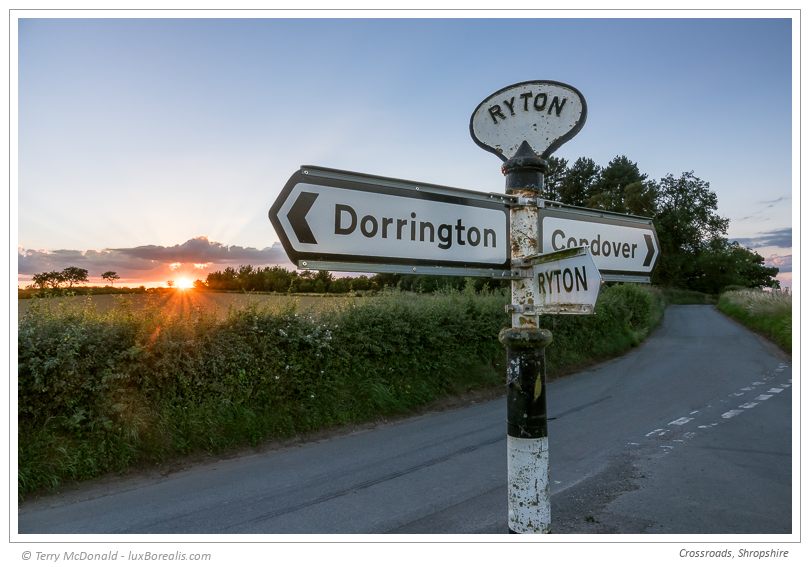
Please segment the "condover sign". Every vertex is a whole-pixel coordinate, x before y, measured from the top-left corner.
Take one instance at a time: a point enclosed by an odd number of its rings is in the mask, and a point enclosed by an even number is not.
[[[587,247],[596,265],[606,281],[648,281],[661,251],[656,232],[651,219],[595,210],[563,206],[547,207],[540,209],[540,230],[542,253],[549,253],[576,247]]]
[[[513,157],[523,142],[527,142],[535,153],[545,158],[580,131],[586,119],[587,109],[583,95],[575,87],[554,81],[528,81],[509,86],[496,92],[480,103],[471,117],[470,132],[475,142],[484,149],[497,155],[505,161]]]

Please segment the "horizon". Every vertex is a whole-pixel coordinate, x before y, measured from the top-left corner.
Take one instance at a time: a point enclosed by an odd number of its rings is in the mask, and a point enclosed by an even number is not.
[[[293,270],[266,215],[290,175],[304,163],[489,192],[504,191],[499,160],[478,148],[468,135],[469,116],[481,100],[504,86],[531,79],[561,80],[581,90],[588,102],[588,120],[580,134],[553,154],[571,162],[587,156],[603,167],[616,155],[625,155],[653,180],[690,170],[709,183],[719,199],[718,214],[731,220],[728,238],[763,255],[767,265],[778,266],[781,286],[792,287],[792,23],[790,19],[369,19],[76,19],[20,18],[18,46],[19,83],[18,288],[34,274],[75,265],[89,270],[91,279],[110,269],[122,276],[117,285],[140,285],[187,277],[193,281],[225,267],[279,265]],[[532,53],[538,33],[545,39],[542,62],[529,68],[521,57],[505,58],[490,45],[509,45],[513,53]]]

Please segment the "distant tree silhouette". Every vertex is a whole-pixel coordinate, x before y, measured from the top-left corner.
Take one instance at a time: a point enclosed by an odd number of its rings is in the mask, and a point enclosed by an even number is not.
[[[88,270],[86,269],[71,266],[64,269],[61,273],[63,280],[67,282],[69,288],[72,288],[75,284],[88,282]]]
[[[34,284],[42,289],[49,287],[56,290],[64,280],[62,272],[54,271],[50,271],[32,275],[32,280]]]
[[[121,278],[120,277],[115,271],[108,271],[101,274],[101,277],[105,280],[109,281],[111,285],[114,285],[115,281]]]

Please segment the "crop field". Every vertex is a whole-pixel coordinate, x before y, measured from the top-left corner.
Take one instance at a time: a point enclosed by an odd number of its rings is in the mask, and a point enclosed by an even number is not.
[[[202,292],[195,290],[178,290],[153,293],[114,295],[116,294],[22,299],[18,300],[18,316],[23,317],[35,303],[51,311],[60,311],[81,309],[94,311],[103,314],[115,309],[136,310],[156,310],[171,315],[186,316],[196,313],[205,313],[221,318],[227,316],[229,312],[242,310],[249,307],[256,307],[261,310],[282,311],[293,310],[300,313],[319,313],[341,308],[367,300],[367,298],[347,295],[294,295],[247,293]]]

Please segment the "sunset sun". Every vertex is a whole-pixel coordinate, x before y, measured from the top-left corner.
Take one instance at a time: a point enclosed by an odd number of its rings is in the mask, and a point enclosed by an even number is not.
[[[182,277],[176,280],[176,285],[177,289],[183,290],[187,290],[193,288],[193,283],[190,278]]]

